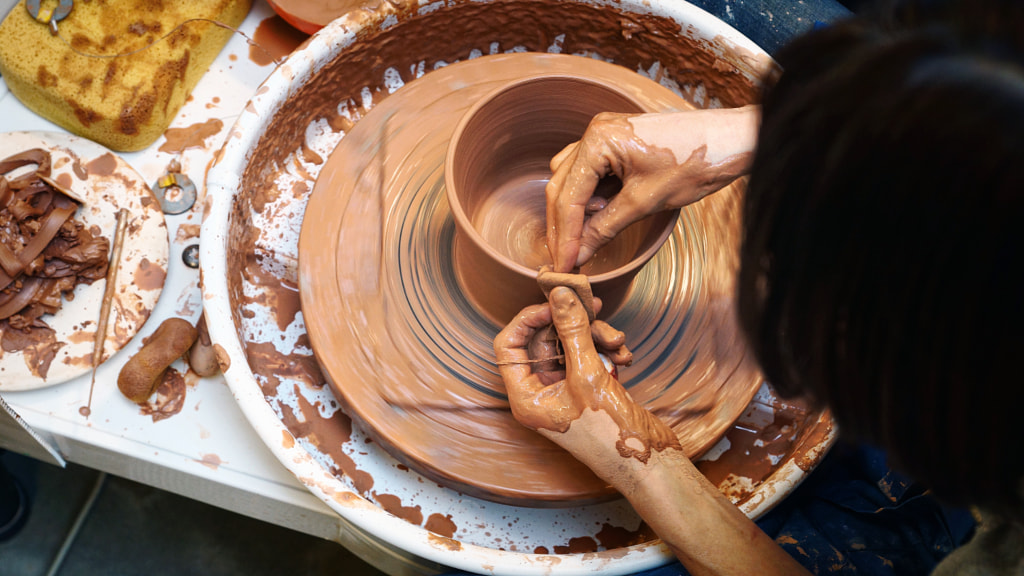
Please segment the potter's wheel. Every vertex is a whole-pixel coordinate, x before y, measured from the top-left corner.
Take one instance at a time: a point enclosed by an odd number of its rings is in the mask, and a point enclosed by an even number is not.
[[[445,65],[491,53],[522,51],[580,54],[614,62],[668,86],[699,106],[738,106],[757,101],[757,79],[774,65],[762,50],[728,26],[684,1],[623,0],[612,5],[594,0],[450,0],[442,4],[397,0],[380,4],[375,12],[357,11],[330,24],[272,73],[240,114],[207,177],[207,208],[201,240],[203,304],[214,344],[223,353],[225,381],[263,443],[303,486],[335,513],[343,528],[336,539],[389,574],[433,574],[454,568],[488,574],[539,575],[629,574],[659,566],[673,557],[623,499],[585,506],[546,508],[511,506],[474,498],[431,481],[396,459],[339,409],[339,395],[326,384],[312,352],[298,293],[298,238],[307,201],[328,156],[372,110],[402,93],[393,88],[444,70]],[[777,402],[769,386],[762,386],[741,417],[697,464],[704,474],[747,515],[757,518],[789,495],[823,457],[836,434],[827,412],[799,410]],[[737,210],[739,205],[724,194],[700,210]],[[705,245],[706,261],[732,256],[714,253],[719,243],[709,238]],[[661,397],[647,403],[666,416],[671,405]]]
[[[369,111],[346,135],[323,166],[306,209],[299,245],[299,283],[306,327],[321,367],[348,413],[397,459],[436,481],[481,498],[520,505],[578,504],[610,497],[614,492],[574,459],[512,418],[493,359],[492,341],[496,331],[460,292],[450,260],[454,226],[444,193],[443,165],[447,144],[461,115],[478,99],[505,82],[537,75],[564,72],[612,81],[653,109],[689,108],[689,104],[670,91],[627,69],[595,60],[547,54],[515,54],[469,60],[437,70],[406,85]],[[744,410],[762,381],[743,345],[731,311],[735,254],[738,246],[740,186],[735,185],[683,211],[671,239],[639,275],[621,310],[608,321],[625,332],[636,362],[619,374],[631,395],[673,426],[690,457],[699,456],[720,438]]]

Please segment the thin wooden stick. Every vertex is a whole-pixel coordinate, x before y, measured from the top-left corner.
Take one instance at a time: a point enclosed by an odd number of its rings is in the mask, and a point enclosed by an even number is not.
[[[84,413],[87,418],[91,413],[91,404],[95,382],[97,369],[102,360],[102,356],[105,345],[107,329],[110,315],[111,305],[116,287],[116,280],[120,262],[128,220],[128,211],[123,208],[118,210],[115,230],[108,265],[106,284],[94,340],[94,349],[92,357],[92,374],[88,400]]]

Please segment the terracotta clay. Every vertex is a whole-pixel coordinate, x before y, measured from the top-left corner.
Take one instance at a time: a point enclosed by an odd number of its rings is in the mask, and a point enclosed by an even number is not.
[[[130,400],[137,403],[145,402],[161,383],[167,370],[174,361],[186,354],[196,339],[197,331],[191,323],[181,318],[171,317],[166,319],[148,339],[142,348],[126,362],[119,372],[117,385],[122,394]]]
[[[691,107],[678,95],[626,68],[586,58],[534,53],[497,55],[469,60],[437,69],[388,96],[355,124],[323,165],[306,209],[300,239],[298,281],[306,330],[324,374],[348,415],[402,463],[446,486],[489,500],[532,506],[578,505],[615,497],[612,488],[555,445],[513,420],[493,358],[492,341],[499,329],[477,310],[458,286],[452,256],[455,227],[443,190],[443,163],[447,144],[460,118],[472,104],[502,84],[539,75],[574,74],[612,83],[651,110]],[[673,428],[686,454],[694,458],[712,446],[742,412],[762,380],[745,346],[732,311],[742,181],[683,210],[668,242],[638,275],[618,312],[607,320],[626,333],[635,361],[619,375],[632,396]]]
[[[556,273],[552,271],[550,266],[542,266],[538,273],[537,282],[545,298],[548,298],[552,289],[558,286],[566,286],[572,289],[580,299],[587,312],[589,321],[593,322],[596,318],[593,300],[594,296],[592,288],[586,276],[582,274]]]
[[[373,5],[366,0],[270,0],[269,3],[274,10],[290,24],[299,30],[307,34],[313,34],[336,18],[352,10]]]
[[[7,185],[0,183],[0,199],[7,191],[14,211],[2,220],[3,234],[20,261],[32,261],[19,281],[6,286],[8,294],[17,282],[46,284],[28,290],[22,289],[5,304],[13,310],[24,297],[32,301],[18,313],[6,319],[0,327],[0,391],[35,389],[64,382],[89,372],[127,344],[148,319],[162,291],[167,263],[168,239],[164,215],[146,182],[126,161],[93,142],[76,136],[47,132],[7,132],[0,137],[0,158],[34,149],[45,151],[47,168],[26,165],[5,177]],[[28,215],[46,208],[44,188],[24,180],[35,172],[48,187],[55,187],[80,200],[72,218],[61,226],[51,221],[50,225],[23,223],[9,217],[16,214]],[[110,287],[107,283],[107,260],[121,208],[127,211],[118,275]],[[42,252],[28,258],[56,225],[60,230]],[[24,231],[34,231],[25,246],[13,233],[22,226]],[[3,275],[16,272],[15,261],[6,258]],[[29,206],[17,198],[24,193],[32,197]],[[100,316],[108,317],[107,329],[101,330]]]
[[[461,287],[479,311],[501,328],[524,307],[545,300],[536,286],[539,267],[552,264],[546,241],[545,186],[552,175],[548,164],[559,151],[581,137],[593,117],[601,112],[652,112],[613,84],[577,75],[546,75],[504,85],[472,106],[455,128],[445,161],[445,187],[456,226],[455,269]],[[678,210],[655,214],[627,228],[584,265],[580,272],[588,276],[595,295],[603,299],[605,317],[612,315],[621,304],[635,275],[667,240],[678,218]],[[613,178],[597,192],[609,197],[618,191]]]

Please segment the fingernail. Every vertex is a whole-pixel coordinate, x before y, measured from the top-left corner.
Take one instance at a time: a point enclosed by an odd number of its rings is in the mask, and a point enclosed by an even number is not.
[[[575,306],[578,299],[576,293],[570,288],[563,286],[553,288],[550,294],[552,303],[555,309],[561,311],[566,311]]]
[[[593,256],[593,252],[585,248],[581,248],[577,255],[577,259],[575,265],[577,268],[581,267],[588,262],[589,259]]]

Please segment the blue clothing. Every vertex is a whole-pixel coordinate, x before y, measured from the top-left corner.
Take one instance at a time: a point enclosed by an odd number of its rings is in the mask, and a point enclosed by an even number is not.
[[[816,574],[877,576],[930,574],[937,564],[974,534],[975,521],[969,510],[944,507],[920,486],[890,469],[882,452],[874,448],[838,443],[818,467],[794,493],[756,523],[808,570]],[[689,573],[677,562],[664,567],[642,572],[637,576],[683,576]]]
[[[696,5],[720,19],[739,31],[770,54],[773,54],[790,39],[811,29],[817,24],[828,23],[840,18],[848,17],[852,14],[844,5],[834,0],[689,0],[691,4]]]

